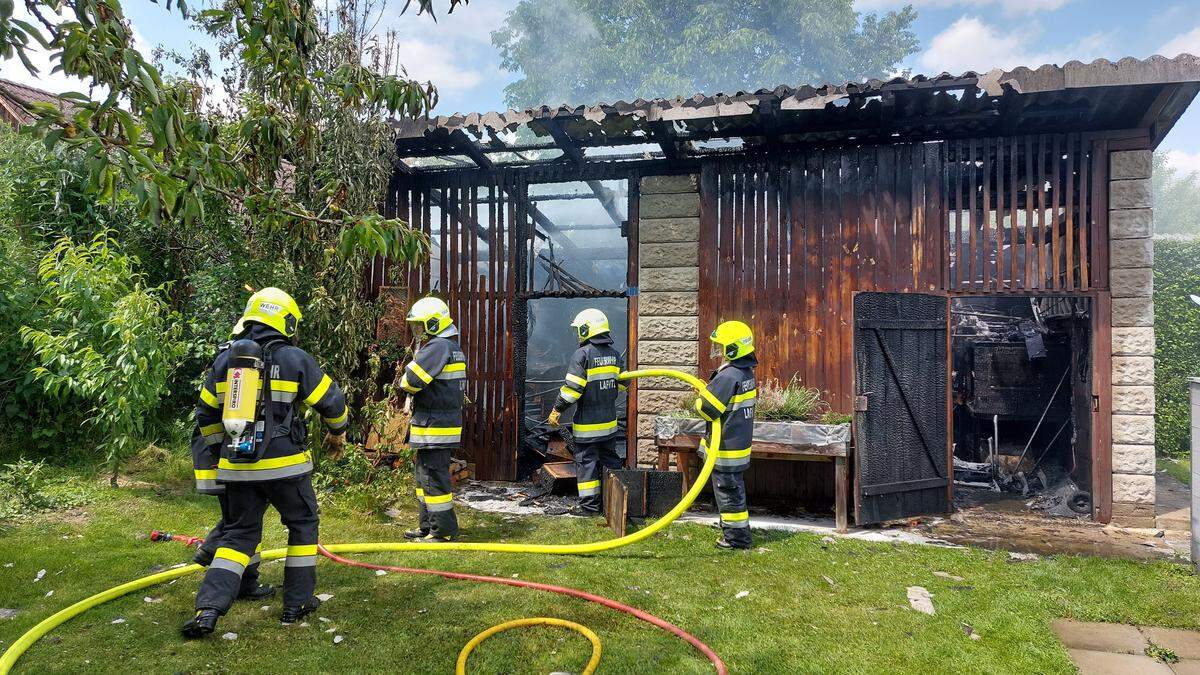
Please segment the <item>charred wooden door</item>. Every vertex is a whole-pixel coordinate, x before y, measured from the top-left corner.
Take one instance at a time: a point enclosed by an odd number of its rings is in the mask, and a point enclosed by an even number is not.
[[[484,183],[457,180],[431,186],[416,186],[400,191],[396,200],[397,215],[430,236],[430,259],[407,269],[407,288],[412,299],[432,294],[445,299],[461,332],[460,341],[468,361],[462,450],[455,455],[474,463],[476,477],[487,480],[514,480],[518,442],[518,392],[514,378],[514,325],[524,317],[514,317],[521,278],[518,258],[526,203],[524,181],[516,177],[493,175]]]
[[[918,294],[863,292],[854,297],[854,336],[856,411],[856,520],[860,525],[923,514],[944,513],[949,510],[949,480],[947,393],[947,331],[948,297]]]

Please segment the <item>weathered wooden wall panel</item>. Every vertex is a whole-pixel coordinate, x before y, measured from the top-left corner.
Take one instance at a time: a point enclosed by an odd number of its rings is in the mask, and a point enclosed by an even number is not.
[[[701,240],[701,334],[706,334],[720,321],[737,318],[752,324],[759,339],[760,379],[785,381],[795,375],[806,385],[820,388],[835,411],[850,412],[852,405],[852,296],[855,291],[944,292],[955,294],[1072,293],[1107,287],[1107,278],[1101,275],[1108,247],[1096,177],[1103,164],[1092,160],[1091,139],[1081,134],[960,139],[939,142],[823,147],[771,159],[719,159],[704,164]],[[705,352],[703,368],[716,366],[716,360]]]
[[[715,198],[703,202],[716,212],[702,214],[701,245],[701,269],[701,334],[707,334],[718,322],[734,318],[749,322],[756,331],[760,359],[759,380],[789,380],[794,374],[806,385],[820,388],[834,409],[848,413],[852,406],[852,303],[855,290],[906,291],[941,289],[941,185],[927,186],[929,179],[941,179],[941,156],[935,144],[902,144],[891,146],[856,146],[815,150],[775,161],[715,161],[705,166],[703,185],[715,191]],[[707,355],[706,369],[715,366],[715,359]]]
[[[431,237],[434,260],[405,268],[410,301],[432,293],[446,300],[461,332],[460,340],[468,362],[466,392],[469,402],[465,407],[462,458],[475,463],[476,477],[489,480],[509,480],[515,478],[518,439],[513,310],[516,299],[515,261],[521,187],[497,176],[481,185],[462,180],[435,187],[415,187],[398,193],[396,215]]]

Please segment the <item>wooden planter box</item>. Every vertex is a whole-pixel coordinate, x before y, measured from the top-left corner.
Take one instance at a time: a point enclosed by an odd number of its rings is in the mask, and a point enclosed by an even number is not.
[[[814,461],[834,463],[835,522],[839,533],[848,530],[848,497],[851,493],[851,479],[847,467],[850,443],[850,424],[826,425],[801,422],[756,422],[750,460]],[[700,419],[683,419],[660,416],[655,418],[655,438],[658,451],[657,469],[665,471],[670,467],[670,454],[675,452],[677,469],[683,474],[683,490],[688,489],[699,469],[698,447],[706,432],[706,424]]]

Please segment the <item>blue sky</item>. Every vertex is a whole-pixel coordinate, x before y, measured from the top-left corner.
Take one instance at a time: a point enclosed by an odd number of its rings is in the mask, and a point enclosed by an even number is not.
[[[1182,51],[1200,55],[1200,4],[1194,0],[914,0],[855,0],[857,10],[879,12],[913,3],[918,12],[916,30],[922,48],[903,65],[916,72],[929,74],[1064,62],[1073,59],[1144,57],[1157,53],[1173,55]],[[397,28],[409,75],[433,81],[441,91],[439,114],[503,109],[503,86],[515,76],[501,70],[489,35],[518,0],[476,0],[434,23],[426,17],[398,14],[403,1],[392,0],[379,27]],[[140,0],[126,0],[126,10],[145,48],[160,44],[182,47],[198,38],[176,15],[167,15],[162,5]],[[1171,163],[1185,170],[1200,170],[1200,104],[1196,102],[1159,149],[1167,152]],[[70,88],[58,78],[46,77],[40,83],[32,80],[17,64],[7,62],[0,66],[0,76],[25,81],[50,89]]]

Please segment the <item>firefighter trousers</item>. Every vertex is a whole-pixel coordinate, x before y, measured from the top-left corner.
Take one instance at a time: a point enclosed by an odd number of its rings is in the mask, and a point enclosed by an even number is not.
[[[207,567],[213,559],[227,528],[226,524],[232,521],[232,517],[229,511],[227,495],[223,492],[216,495],[219,503],[221,516],[204,540],[198,547],[194,561]],[[256,550],[242,575],[239,594],[253,590],[259,585],[259,570],[261,558]]]
[[[451,538],[458,535],[458,523],[453,507],[453,495],[450,468],[453,448],[444,448],[418,449],[415,464],[416,493],[419,510],[419,527],[421,531],[435,536]]]
[[[316,565],[319,521],[316,497],[309,473],[301,476],[262,482],[229,482],[225,484],[230,519],[225,522],[225,530],[196,597],[196,609],[215,609],[223,614],[228,611],[241,586],[241,579],[261,542],[264,515],[268,506],[274,506],[289,532],[283,587],[283,603],[286,608],[311,603],[316,583]]]
[[[625,464],[616,451],[616,436],[612,436],[607,439],[591,442],[575,442],[573,455],[575,460],[577,475],[578,505],[581,509],[599,512],[602,507],[602,478],[605,469],[621,469]]]
[[[712,474],[713,490],[720,517],[722,535],[726,542],[736,548],[749,548],[752,543],[747,504],[747,497],[743,471],[726,472],[714,470]]]

